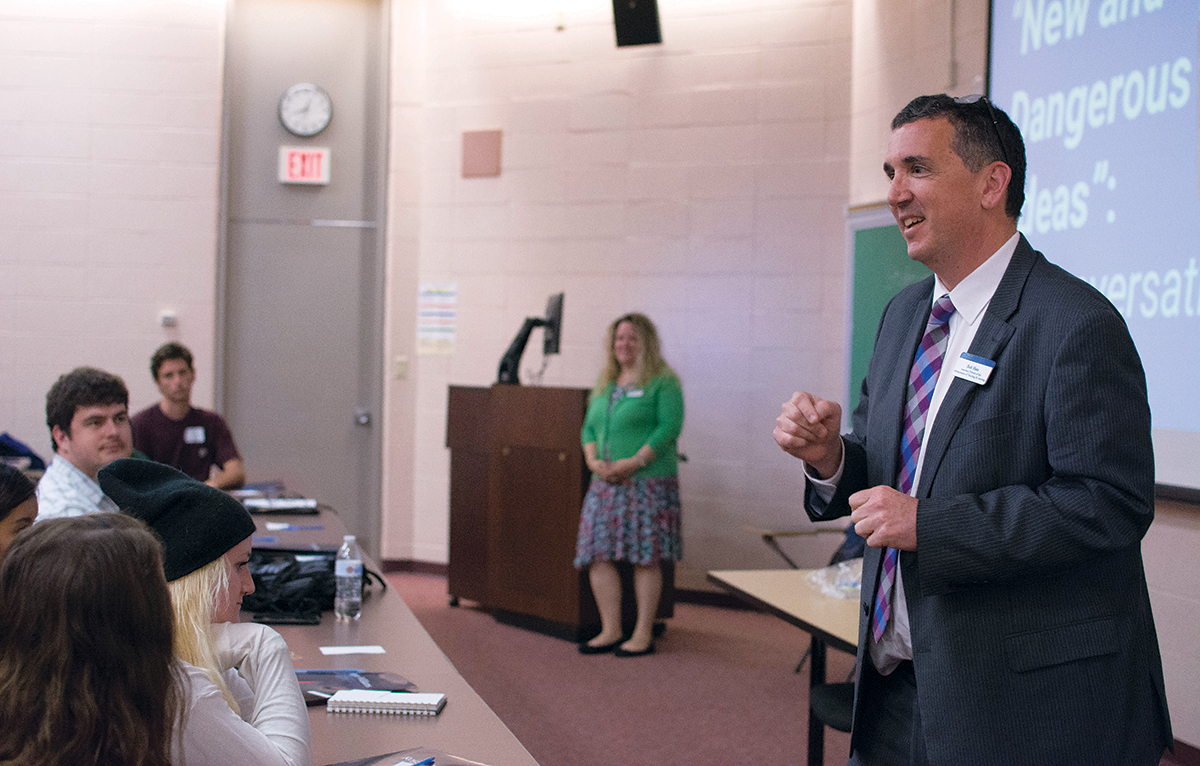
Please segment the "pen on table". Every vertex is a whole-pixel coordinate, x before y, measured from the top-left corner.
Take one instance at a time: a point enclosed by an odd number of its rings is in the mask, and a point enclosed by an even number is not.
[[[366,673],[367,671],[363,669],[296,669],[295,673],[302,674],[331,674],[354,673]]]

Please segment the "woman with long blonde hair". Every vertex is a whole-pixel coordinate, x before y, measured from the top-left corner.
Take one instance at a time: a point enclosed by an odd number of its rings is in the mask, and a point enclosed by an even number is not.
[[[176,744],[175,759],[188,766],[311,766],[313,760],[308,715],[285,642],[277,632],[263,625],[238,622],[242,598],[255,590],[248,566],[254,522],[241,504],[225,494],[165,465],[142,460],[122,459],[109,464],[98,474],[102,490],[127,514],[144,520],[163,542],[165,575],[171,597],[175,631],[174,650],[185,675],[186,716]]]
[[[654,623],[662,588],[661,561],[681,558],[680,509],[676,443],[683,423],[683,396],[678,376],[663,359],[657,330],[649,318],[637,312],[620,316],[608,327],[606,362],[590,398],[581,437],[586,460],[592,476],[581,513],[575,567],[586,568],[601,617],[601,633],[578,646],[582,654],[596,654],[611,651],[620,658],[654,653]],[[637,620],[631,635],[625,637],[621,620],[621,585],[616,560],[633,563]]]

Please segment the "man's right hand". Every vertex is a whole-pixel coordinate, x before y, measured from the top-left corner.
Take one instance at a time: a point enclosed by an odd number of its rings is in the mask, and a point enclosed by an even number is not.
[[[842,460],[842,444],[839,432],[841,417],[841,408],[838,403],[822,399],[808,392],[796,392],[789,401],[784,403],[773,434],[776,442],[784,451],[804,461],[814,473],[824,479],[835,474]]]

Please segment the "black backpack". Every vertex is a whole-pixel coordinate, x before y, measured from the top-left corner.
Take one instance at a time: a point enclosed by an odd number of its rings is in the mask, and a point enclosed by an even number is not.
[[[249,566],[256,588],[255,592],[244,597],[242,609],[255,613],[254,618],[256,622],[297,622],[315,624],[320,622],[320,612],[333,610],[336,590],[334,567],[337,552],[269,549],[252,549]],[[374,579],[386,589],[386,583],[380,575],[363,567],[364,591]]]

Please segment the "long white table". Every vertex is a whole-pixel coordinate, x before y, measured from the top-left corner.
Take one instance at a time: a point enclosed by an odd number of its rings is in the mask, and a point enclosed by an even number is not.
[[[399,673],[417,685],[420,691],[445,693],[447,699],[445,709],[436,717],[330,713],[322,706],[308,708],[313,735],[315,764],[324,765],[423,746],[496,766],[537,766],[535,760],[450,663],[398,594],[392,588],[382,592],[377,584],[365,593],[361,618],[353,623],[336,622],[331,611],[325,613],[319,626],[276,626],[289,645],[295,668],[348,668]],[[335,549],[342,539],[342,523],[335,514],[324,512],[316,516],[256,515],[256,546],[289,549]],[[320,653],[320,646],[381,645],[387,653],[327,656]],[[272,531],[265,528],[267,521],[285,522],[304,527],[321,526],[320,530]],[[380,570],[368,560],[368,566]]]

